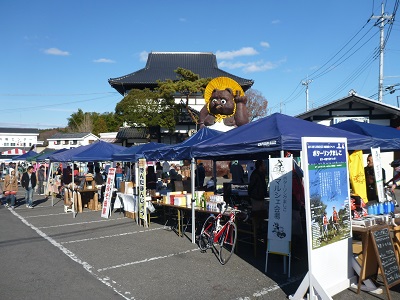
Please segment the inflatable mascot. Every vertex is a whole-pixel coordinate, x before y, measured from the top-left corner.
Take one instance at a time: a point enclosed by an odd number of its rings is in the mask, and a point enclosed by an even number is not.
[[[204,97],[206,103],[200,112],[199,122],[201,128],[206,126],[213,129],[221,131],[227,131],[235,127],[243,125],[249,122],[247,107],[246,108],[247,99],[241,86],[237,82],[230,78],[226,77],[217,77],[209,82],[205,90]]]

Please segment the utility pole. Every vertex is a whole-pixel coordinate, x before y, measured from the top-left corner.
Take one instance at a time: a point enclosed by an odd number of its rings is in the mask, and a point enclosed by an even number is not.
[[[313,81],[311,80],[305,80],[307,81],[303,81],[302,84],[302,85],[306,86],[306,92],[305,90],[306,96],[306,111],[310,110],[309,109],[309,94],[308,90],[309,84]]]
[[[378,95],[378,100],[379,102],[383,102],[383,68],[384,62],[383,64],[384,58],[384,32],[385,20],[387,20],[387,23],[393,21],[393,15],[388,15],[384,13],[384,4],[382,0],[381,7],[381,15],[379,16],[373,16],[370,18],[374,19],[378,19],[378,20],[375,25],[378,25],[380,29],[380,51],[379,70],[379,74]]]

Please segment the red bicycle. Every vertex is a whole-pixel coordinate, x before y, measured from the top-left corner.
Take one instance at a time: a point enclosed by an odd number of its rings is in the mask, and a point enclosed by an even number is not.
[[[231,257],[234,250],[237,238],[237,228],[235,223],[235,219],[236,213],[241,211],[234,208],[230,211],[228,220],[222,225],[224,215],[220,212],[217,216],[211,215],[205,221],[200,234],[198,242],[200,250],[204,252],[208,249],[213,248],[218,251],[218,257],[221,264],[223,265],[227,263]]]

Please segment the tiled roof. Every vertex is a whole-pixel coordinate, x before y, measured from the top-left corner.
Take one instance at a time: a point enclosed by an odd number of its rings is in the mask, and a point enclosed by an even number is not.
[[[214,78],[222,76],[228,77],[239,83],[245,91],[249,89],[255,81],[239,77],[224,71],[218,68],[216,57],[214,54],[206,52],[150,52],[145,68],[139,70],[135,72],[116,78],[111,78],[108,80],[110,85],[122,95],[127,91],[134,88],[141,89],[146,88],[154,88],[158,86],[157,81],[158,80],[164,81],[168,79],[173,80],[177,79],[177,75],[174,71],[180,67],[191,71],[200,76],[200,78]]]
[[[39,130],[34,128],[10,128],[0,127],[0,133],[11,133],[28,134],[39,134]]]
[[[149,133],[149,129],[147,128],[123,127],[125,128],[120,128],[117,134],[117,139],[141,139],[146,138],[146,137]]]
[[[86,132],[84,133],[57,133],[52,136],[47,139],[78,139],[83,138],[91,134],[92,133]]]

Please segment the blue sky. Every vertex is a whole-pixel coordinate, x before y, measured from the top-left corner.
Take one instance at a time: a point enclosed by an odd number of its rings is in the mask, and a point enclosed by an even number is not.
[[[269,102],[269,113],[281,112],[292,116],[304,112],[306,107],[305,88],[301,83],[309,78],[313,80],[309,86],[309,107],[316,107],[343,97],[352,89],[362,96],[369,97],[378,93],[379,60],[372,57],[379,44],[378,26],[373,26],[376,20],[368,21],[371,16],[380,14],[381,9],[379,0],[294,1],[236,1],[207,0],[199,1],[179,0],[175,1],[85,0],[20,0],[0,2],[1,69],[0,74],[0,127],[25,127],[41,129],[66,126],[69,116],[80,108],[85,112],[112,112],[122,97],[108,83],[108,79],[126,75],[144,67],[148,53],[152,51],[179,52],[211,52],[215,54],[220,68],[235,75],[254,80],[253,88],[261,92]],[[400,23],[394,21],[386,48],[384,66],[384,87],[400,83]],[[397,106],[399,91],[384,96],[385,103]],[[388,1],[385,12],[392,15],[395,1]],[[390,26],[385,26],[385,36],[388,32]]]

